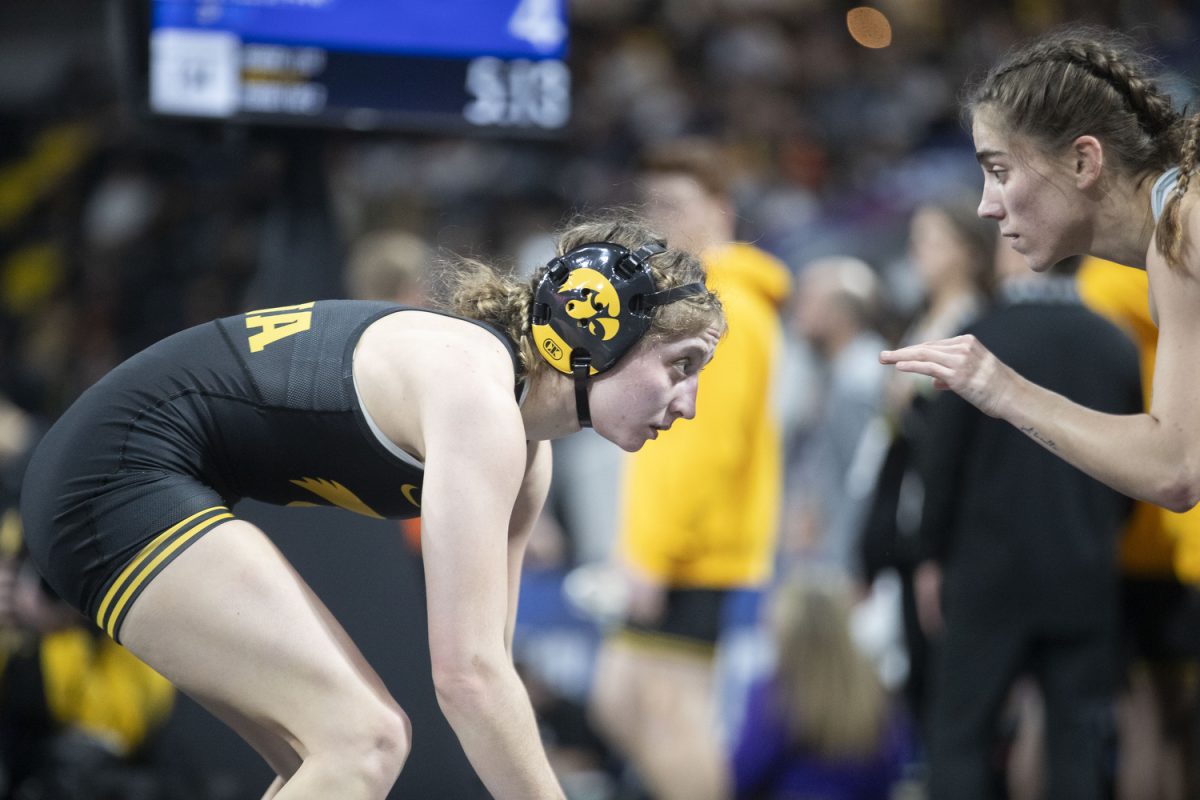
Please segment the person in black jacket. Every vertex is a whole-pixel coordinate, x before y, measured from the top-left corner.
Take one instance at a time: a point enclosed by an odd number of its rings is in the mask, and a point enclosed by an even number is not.
[[[930,795],[933,800],[985,799],[996,795],[997,778],[993,763],[1003,708],[1013,682],[1025,672],[1033,675],[1045,700],[1048,798],[1086,800],[1103,797],[1105,761],[1116,672],[1118,594],[1116,540],[1132,505],[1128,499],[1065,462],[1004,421],[986,416],[956,394],[942,393],[932,404],[917,463],[926,487],[919,536],[924,557],[915,576],[918,610],[926,634],[941,637],[931,683],[929,716]],[[1114,414],[1137,412],[1141,403],[1138,356],[1134,344],[1114,326],[1083,308],[1069,274],[1077,260],[1056,267],[1049,276],[1029,272],[1020,257],[1002,257],[997,267],[1002,279],[998,305],[967,329],[1021,375],[1090,408]]]

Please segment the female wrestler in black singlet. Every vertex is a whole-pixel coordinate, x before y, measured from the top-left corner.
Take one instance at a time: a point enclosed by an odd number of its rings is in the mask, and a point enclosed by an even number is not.
[[[45,436],[27,473],[22,506],[32,558],[52,586],[111,635],[230,725],[262,754],[279,776],[266,795],[282,798],[384,798],[411,748],[408,720],[343,631],[262,531],[229,510],[241,496],[280,504],[327,504],[382,518],[421,515],[434,678],[440,704],[485,785],[498,799],[563,797],[539,742],[532,709],[511,661],[511,644],[522,555],[551,474],[548,440],[589,425],[624,449],[635,450],[677,419],[694,416],[697,373],[712,355],[724,327],[723,313],[694,256],[665,248],[639,223],[615,218],[576,224],[559,237],[560,254],[528,283],[518,283],[476,263],[460,264],[447,314],[370,302],[326,301],[249,312],[182,331],[133,357],[88,390]]]

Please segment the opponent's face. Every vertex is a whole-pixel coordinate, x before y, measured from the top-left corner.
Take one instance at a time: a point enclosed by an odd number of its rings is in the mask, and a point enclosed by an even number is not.
[[[984,174],[984,186],[978,212],[980,217],[997,221],[1002,236],[1014,250],[1023,255],[1031,269],[1041,272],[1069,256],[1086,252],[1089,242],[1087,204],[1073,181],[1066,158],[1057,159],[1041,154],[1033,144],[1002,135],[989,121],[987,113],[979,113],[974,120],[973,131],[977,157]]]
[[[695,416],[697,385],[700,370],[713,356],[719,337],[719,332],[711,328],[705,335],[649,344],[639,343],[613,369],[592,379],[589,394],[592,422],[596,431],[625,450],[636,451],[649,439],[657,438],[658,431],[668,429],[678,418],[690,419]]]

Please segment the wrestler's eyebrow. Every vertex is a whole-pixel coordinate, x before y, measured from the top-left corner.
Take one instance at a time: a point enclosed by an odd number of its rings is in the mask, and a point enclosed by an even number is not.
[[[695,362],[700,362],[700,369],[702,369],[710,363],[715,353],[715,347],[711,351],[707,348],[697,345],[691,345],[684,351],[684,355],[690,358]]]

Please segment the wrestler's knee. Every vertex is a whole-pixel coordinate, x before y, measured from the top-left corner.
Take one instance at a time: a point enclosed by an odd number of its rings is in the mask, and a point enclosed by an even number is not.
[[[397,704],[373,701],[358,704],[356,708],[346,708],[342,712],[346,725],[331,729],[314,750],[313,757],[326,757],[340,765],[340,769],[354,772],[364,784],[388,790],[394,784],[411,750],[412,736],[411,721]]]

